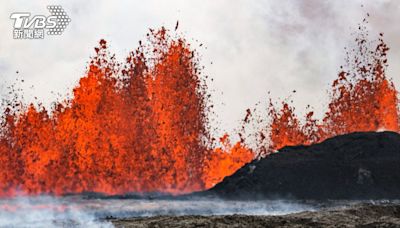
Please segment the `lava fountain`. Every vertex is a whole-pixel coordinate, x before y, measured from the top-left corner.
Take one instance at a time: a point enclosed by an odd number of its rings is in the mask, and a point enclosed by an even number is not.
[[[356,46],[347,52],[346,65],[342,66],[337,78],[332,84],[332,89],[330,95],[330,101],[328,105],[328,110],[321,121],[314,118],[314,111],[307,113],[303,125],[295,113],[293,108],[287,102],[283,102],[280,109],[270,102],[269,116],[271,120],[268,127],[269,131],[268,143],[260,143],[261,153],[266,154],[271,153],[285,146],[302,145],[307,145],[320,142],[328,138],[339,135],[360,131],[375,131],[384,130],[400,132],[400,117],[398,93],[393,83],[386,75],[388,46],[383,40],[383,34],[381,33],[378,40],[372,41],[368,41],[368,33],[366,26],[367,21],[365,19],[362,25],[361,23],[355,39]],[[264,133],[260,131],[261,139]]]
[[[250,149],[241,135],[239,142],[231,143],[227,134],[220,138],[220,148],[210,136],[207,114],[210,110],[206,85],[201,76],[202,68],[196,53],[184,38],[173,38],[166,29],[150,30],[145,43],[139,42],[139,47],[128,55],[125,62],[118,62],[108,49],[107,42],[102,39],[95,49],[96,54],[91,60],[86,73],[73,90],[73,97],[57,102],[49,111],[41,105],[30,104],[26,105],[16,96],[6,102],[0,132],[0,196],[49,194],[58,195],[69,193],[96,192],[112,194],[159,192],[177,194],[203,190],[213,186],[254,158],[256,154],[264,156],[286,146],[316,143],[333,136],[357,131],[400,130],[399,122],[398,95],[393,83],[386,77],[387,57],[388,48],[381,36],[375,43],[367,40],[366,26],[360,26],[360,31],[356,39],[356,47],[348,52],[347,62],[332,85],[328,109],[321,121],[313,117],[313,111],[306,114],[305,121],[300,121],[291,106],[284,101],[279,109],[271,101],[267,118],[268,125],[258,133],[257,148]],[[251,113],[248,109],[244,124],[250,123]]]
[[[67,193],[98,192],[109,194],[121,194],[129,192],[152,192],[181,193],[196,191],[212,186],[253,158],[253,153],[239,144],[232,148],[232,152],[210,148],[211,141],[207,127],[208,121],[206,113],[209,108],[206,99],[206,88],[201,78],[201,68],[195,52],[183,38],[172,38],[164,27],[158,30],[150,30],[147,36],[146,44],[142,44],[126,58],[126,62],[120,63],[109,53],[106,41],[101,40],[99,46],[95,48],[96,54],[91,60],[86,75],[80,79],[79,83],[73,90],[73,98],[57,102],[50,111],[39,105],[30,104],[26,106],[17,98],[7,102],[1,129],[0,150],[0,195],[29,194],[52,194],[59,195]]]

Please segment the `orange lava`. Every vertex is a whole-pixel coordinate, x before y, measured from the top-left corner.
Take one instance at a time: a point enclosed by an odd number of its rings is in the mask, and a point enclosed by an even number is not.
[[[207,189],[222,181],[224,177],[231,175],[245,164],[253,160],[254,159],[254,155],[253,151],[247,148],[239,142],[235,143],[233,146],[229,140],[229,136],[226,134],[220,138],[220,142],[222,143],[222,147],[215,148],[209,159],[206,160],[203,178]]]
[[[196,54],[183,38],[172,39],[165,28],[156,31],[150,29],[146,46],[140,43],[139,48],[128,56],[125,63],[118,63],[108,50],[106,41],[101,40],[99,46],[95,48],[96,54],[91,60],[87,73],[73,90],[73,98],[58,103],[49,111],[39,105],[30,105],[25,108],[18,99],[10,101],[4,115],[0,141],[0,196],[10,196],[17,194],[52,194],[59,195],[67,193],[96,192],[111,194],[121,194],[129,192],[166,192],[175,194],[202,190],[218,182],[225,176],[232,173],[246,162],[253,160],[252,153],[237,145],[230,152],[209,148],[210,140],[207,129],[207,115],[206,88],[202,83]]]
[[[361,26],[361,31],[356,40],[356,47],[349,52],[347,63],[333,83],[328,108],[322,120],[315,119],[313,111],[306,114],[305,121],[300,121],[293,109],[287,102],[283,102],[281,108],[276,107],[270,101],[268,133],[260,132],[258,139],[259,148],[250,149],[245,143],[244,134],[239,134],[241,141],[232,144],[227,134],[220,138],[221,147],[215,147],[210,135],[207,114],[210,110],[206,86],[200,77],[202,68],[198,65],[199,60],[189,44],[182,38],[172,38],[166,29],[150,30],[146,44],[140,44],[136,51],[131,52],[124,63],[118,62],[108,51],[106,41],[101,40],[99,46],[95,48],[96,54],[91,60],[86,74],[74,89],[72,98],[57,102],[49,111],[40,105],[24,105],[17,96],[7,102],[0,131],[0,197],[12,196],[16,194],[49,194],[60,195],[68,193],[97,192],[110,194],[160,192],[176,194],[208,189],[255,158],[255,154],[266,155],[286,146],[317,143],[332,136],[358,131],[369,131],[388,130],[400,132],[400,118],[398,94],[392,82],[386,77],[387,57],[388,48],[381,37],[372,49],[373,42],[368,42],[365,33],[365,27]],[[252,113],[249,108],[243,124],[249,124]]]
[[[367,39],[366,26],[360,26],[360,32],[355,40],[357,44],[355,48],[348,52],[347,63],[347,69],[340,72],[337,79],[333,82],[332,87],[331,100],[328,106],[328,110],[325,114],[323,120],[319,121],[313,118],[313,112],[309,112],[306,117],[305,123],[302,125],[294,112],[294,108],[283,102],[281,110],[277,110],[271,102],[269,115],[271,118],[269,144],[267,154],[285,146],[301,145],[299,144],[307,145],[320,142],[325,139],[338,135],[360,131],[377,131],[384,130],[400,132],[400,118],[398,93],[393,84],[386,76],[385,71],[387,67],[387,52],[389,49],[382,39],[383,33],[377,42],[369,42]]]

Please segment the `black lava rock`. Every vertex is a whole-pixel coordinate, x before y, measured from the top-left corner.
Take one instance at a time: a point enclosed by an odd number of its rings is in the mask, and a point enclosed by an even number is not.
[[[254,161],[246,165],[214,187],[199,195],[211,195],[229,199],[274,199],[278,198],[297,199],[313,199],[317,200],[338,199],[400,199],[400,135],[393,132],[358,132],[334,137],[315,145],[305,146],[284,147],[276,153],[262,159]]]

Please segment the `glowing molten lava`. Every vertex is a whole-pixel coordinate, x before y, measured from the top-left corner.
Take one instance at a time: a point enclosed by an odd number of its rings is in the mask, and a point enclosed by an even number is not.
[[[279,110],[270,102],[268,133],[260,133],[260,147],[252,150],[245,146],[242,134],[240,142],[231,143],[227,134],[220,138],[221,147],[215,148],[209,134],[207,114],[210,108],[207,104],[206,86],[200,78],[201,70],[195,53],[183,38],[172,39],[163,28],[148,34],[148,43],[129,54],[125,63],[119,63],[108,51],[106,42],[101,39],[99,47],[95,48],[96,54],[91,60],[87,73],[73,90],[73,98],[58,102],[48,111],[40,105],[24,106],[18,98],[7,101],[0,132],[0,196],[14,196],[17,192],[27,194],[57,194],[91,192],[99,192],[111,194],[121,194],[129,192],[158,192],[183,193],[210,188],[254,158],[254,152],[265,155],[285,146],[316,143],[333,136],[356,131],[372,131],[384,129],[400,132],[397,91],[385,75],[388,48],[381,38],[372,51],[363,33],[356,39],[357,45],[348,59],[347,68],[342,70],[332,85],[331,99],[323,119],[319,121],[313,117],[313,112],[307,113],[304,124],[295,114],[294,108],[285,102]],[[244,123],[249,124],[251,113],[248,109]]]
[[[331,100],[329,104],[329,108],[321,122],[313,118],[313,112],[309,112],[306,117],[305,124],[301,125],[300,121],[294,113],[294,108],[290,107],[285,101],[281,110],[277,110],[271,103],[269,114],[272,120],[270,127],[270,140],[267,154],[285,146],[317,143],[327,138],[342,134],[359,131],[375,131],[384,130],[400,132],[400,116],[397,93],[393,83],[386,78],[385,71],[387,64],[387,52],[389,49],[380,37],[378,41],[375,49],[371,49],[372,42],[368,42],[366,38],[365,27],[360,27],[360,33],[356,39],[357,46],[349,55],[347,59],[348,69],[340,72],[337,79],[333,82],[332,87]]]
[[[101,192],[111,194],[120,194],[128,192],[160,192],[181,193],[201,190],[218,182],[225,176],[229,175],[245,163],[253,160],[253,153],[237,145],[229,152],[207,147],[209,139],[207,125],[205,94],[205,87],[201,85],[200,71],[195,54],[183,39],[173,39],[167,35],[167,31],[163,28],[158,31],[151,31],[148,35],[148,46],[142,45],[128,56],[126,63],[118,63],[108,51],[106,42],[102,40],[96,49],[96,56],[91,60],[87,75],[80,79],[79,84],[73,91],[73,98],[56,104],[51,111],[31,105],[25,108],[19,100],[10,101],[4,115],[0,143],[0,195],[13,195],[16,191],[27,194],[57,194],[87,192]]]
[[[214,152],[210,158],[206,160],[206,165],[204,171],[204,176],[203,176],[206,188],[212,187],[216,184],[223,180],[224,177],[229,176],[245,164],[253,160],[254,156],[253,152],[245,147],[239,142],[235,143],[233,146],[229,140],[229,136],[226,134],[220,138],[220,142],[222,143],[222,147],[214,149]]]

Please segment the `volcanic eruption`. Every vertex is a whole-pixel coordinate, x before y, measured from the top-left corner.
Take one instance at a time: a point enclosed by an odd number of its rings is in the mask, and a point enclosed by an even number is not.
[[[207,87],[201,76],[202,69],[196,52],[183,37],[172,37],[167,29],[150,30],[145,43],[140,42],[138,48],[130,53],[123,63],[117,61],[109,51],[107,41],[101,40],[95,50],[96,54],[90,61],[87,71],[73,90],[73,96],[56,102],[49,110],[39,104],[25,105],[18,95],[6,101],[2,120],[0,140],[0,196],[48,194],[62,195],[68,193],[97,192],[112,194],[161,192],[177,194],[203,190],[213,186],[256,157],[267,155],[285,146],[316,143],[333,136],[358,131],[377,131],[382,129],[400,132],[397,92],[392,82],[386,77],[387,57],[388,48],[381,35],[377,42],[368,41],[365,25],[360,27],[355,48],[349,51],[347,62],[332,85],[331,100],[322,121],[315,119],[312,111],[307,114],[303,124],[294,112],[294,108],[284,101],[279,109],[271,101],[266,125],[258,135],[258,148],[250,148],[243,140],[231,143],[228,134],[221,136],[219,146],[211,136],[207,113],[212,109],[208,99]],[[251,114],[249,110],[244,123],[250,122],[247,117]]]
[[[225,176],[231,174],[243,164],[253,159],[253,152],[236,144],[229,153],[219,148],[209,147],[211,141],[207,127],[207,100],[206,88],[200,77],[201,69],[195,52],[183,38],[172,38],[164,27],[158,30],[151,30],[147,35],[147,44],[142,44],[126,58],[125,64],[117,62],[114,55],[110,54],[105,40],[101,40],[95,49],[96,55],[91,59],[86,75],[80,79],[79,83],[73,90],[73,98],[58,102],[48,111],[44,106],[31,104],[26,107],[17,96],[12,100],[7,101],[1,130],[0,159],[2,166],[0,173],[0,195],[27,194],[57,194],[91,192],[98,192],[110,194],[121,194],[129,192],[157,192],[180,193],[201,190],[218,182]]]
[[[314,118],[314,112],[311,111],[306,114],[304,123],[302,123],[295,113],[295,108],[291,107],[289,103],[284,101],[281,108],[276,107],[272,101],[270,101],[269,114],[269,126],[265,127],[270,131],[266,133],[262,130],[259,134],[259,150],[262,155],[271,153],[285,146],[304,145],[308,145],[318,143],[328,138],[353,132],[368,131],[389,131],[400,132],[400,122],[398,93],[392,81],[388,79],[386,75],[387,61],[387,54],[389,48],[383,39],[383,35],[381,32],[378,39],[370,42],[366,25],[368,22],[365,18],[363,22],[359,27],[355,40],[356,45],[346,52],[346,64],[342,66],[337,79],[333,81],[330,95],[330,101],[328,105],[328,109],[321,120]],[[267,133],[270,137],[265,137]]]

